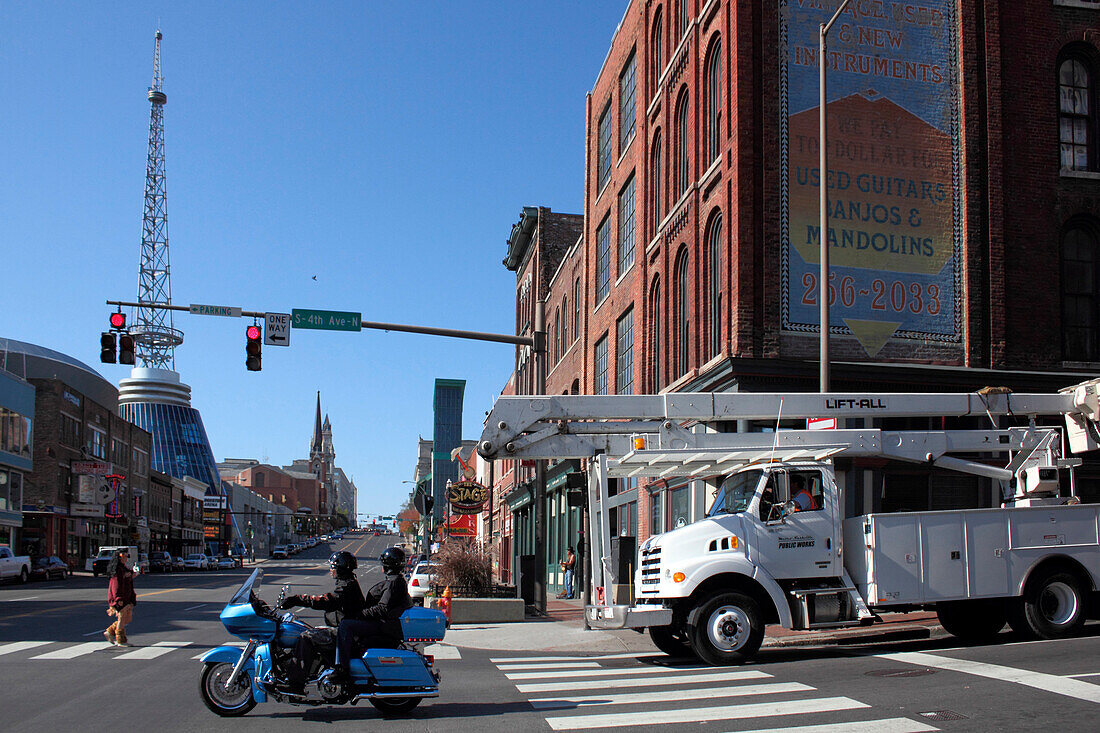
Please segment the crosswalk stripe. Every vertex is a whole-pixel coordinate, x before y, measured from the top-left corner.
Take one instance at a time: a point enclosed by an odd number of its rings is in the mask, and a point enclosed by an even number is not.
[[[490,658],[490,662],[507,664],[512,663],[535,662],[565,661],[582,660],[587,661],[592,660],[638,658],[660,656],[660,652],[646,652],[642,653],[621,653],[589,656],[565,655],[533,657],[496,657]]]
[[[578,661],[576,662],[557,662],[504,665],[498,664],[498,668],[503,672],[517,671],[524,670],[579,668],[601,668],[600,662]]]
[[[0,656],[11,653],[38,647],[50,643],[46,641],[25,641],[21,642],[16,642],[0,645]]]
[[[565,670],[541,672],[521,672],[504,674],[507,679],[514,680],[548,679],[624,675],[638,675],[697,672],[713,668],[713,667],[699,667],[677,668],[656,667],[636,668],[607,668],[576,670]]]
[[[189,646],[192,642],[182,641],[163,641],[156,643],[149,647],[139,648],[116,657],[117,659],[140,660],[144,660],[153,659],[172,651],[174,649]]]
[[[905,718],[888,718],[878,720],[852,721],[815,725],[798,726],[779,728],[755,729],[751,731],[741,731],[737,733],[922,733],[941,730],[923,723]]]
[[[829,712],[866,708],[871,706],[846,697],[829,697],[794,701],[745,704],[741,705],[654,711],[646,711],[643,719],[645,724],[703,722],[799,714]],[[569,730],[614,727],[637,726],[641,720],[638,712],[554,717],[545,718],[553,730]]]
[[[113,648],[109,642],[103,642],[86,642],[32,657],[30,659],[41,660],[64,660],[71,659],[105,649]]]
[[[800,683],[771,683],[756,685],[732,686],[712,688],[681,689],[638,693],[531,699],[530,704],[537,709],[554,709],[573,708],[598,705],[614,705],[706,699],[812,691],[816,688]]]
[[[704,674],[682,675],[654,678],[632,678],[617,680],[582,680],[573,682],[565,681],[557,682],[516,685],[518,692],[526,693],[604,689],[677,685],[702,682],[707,683],[769,678],[773,675],[755,670],[739,670],[727,672],[716,672]]]

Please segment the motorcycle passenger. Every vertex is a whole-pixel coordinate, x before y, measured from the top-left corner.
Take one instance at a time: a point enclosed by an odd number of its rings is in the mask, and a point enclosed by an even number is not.
[[[284,609],[302,606],[325,611],[326,623],[333,627],[340,626],[344,619],[360,619],[365,605],[365,599],[354,572],[358,565],[355,556],[346,551],[340,551],[330,556],[330,574],[336,580],[334,590],[328,594],[311,596],[293,595],[286,598],[281,605]],[[335,647],[332,629],[318,628],[303,632],[295,644],[295,663],[289,665],[287,670],[288,692],[302,694],[318,651],[328,651],[330,656]]]
[[[406,558],[405,552],[396,546],[385,550],[378,558],[386,577],[367,591],[362,618],[347,616],[340,622],[337,634],[337,657],[336,678],[348,679],[348,662],[356,655],[355,647],[392,646],[400,642],[403,637],[400,624],[400,615],[413,605],[402,573]]]

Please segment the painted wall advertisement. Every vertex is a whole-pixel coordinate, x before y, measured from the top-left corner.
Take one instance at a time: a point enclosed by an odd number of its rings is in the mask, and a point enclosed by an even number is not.
[[[830,273],[829,294],[831,332],[852,334],[873,358],[890,338],[918,339],[949,344],[961,342],[960,194],[958,110],[959,92],[955,58],[955,4],[947,0],[896,2],[889,0],[853,0],[830,31],[826,66],[828,86],[828,189]],[[780,0],[780,35],[786,45],[781,57],[783,186],[783,328],[790,331],[818,332],[819,218],[819,95],[818,32],[839,5],[839,0]]]

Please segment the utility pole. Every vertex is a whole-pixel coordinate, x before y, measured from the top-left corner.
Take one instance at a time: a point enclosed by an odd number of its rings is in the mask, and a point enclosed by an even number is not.
[[[546,531],[546,462],[543,458],[535,461],[535,483],[533,515],[535,525],[534,550],[536,566],[534,589],[534,604],[539,611],[546,612],[546,585],[549,561],[545,539]],[[546,345],[545,318],[545,300],[538,300],[535,304],[533,358],[534,380],[534,391],[536,395],[545,395],[546,368],[545,349]]]

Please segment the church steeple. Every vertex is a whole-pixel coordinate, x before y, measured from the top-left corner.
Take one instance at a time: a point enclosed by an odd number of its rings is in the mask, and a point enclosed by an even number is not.
[[[317,395],[317,400],[314,431],[312,439],[310,452],[312,457],[321,453],[323,448],[322,431],[322,424],[320,400],[320,394],[318,390]]]

